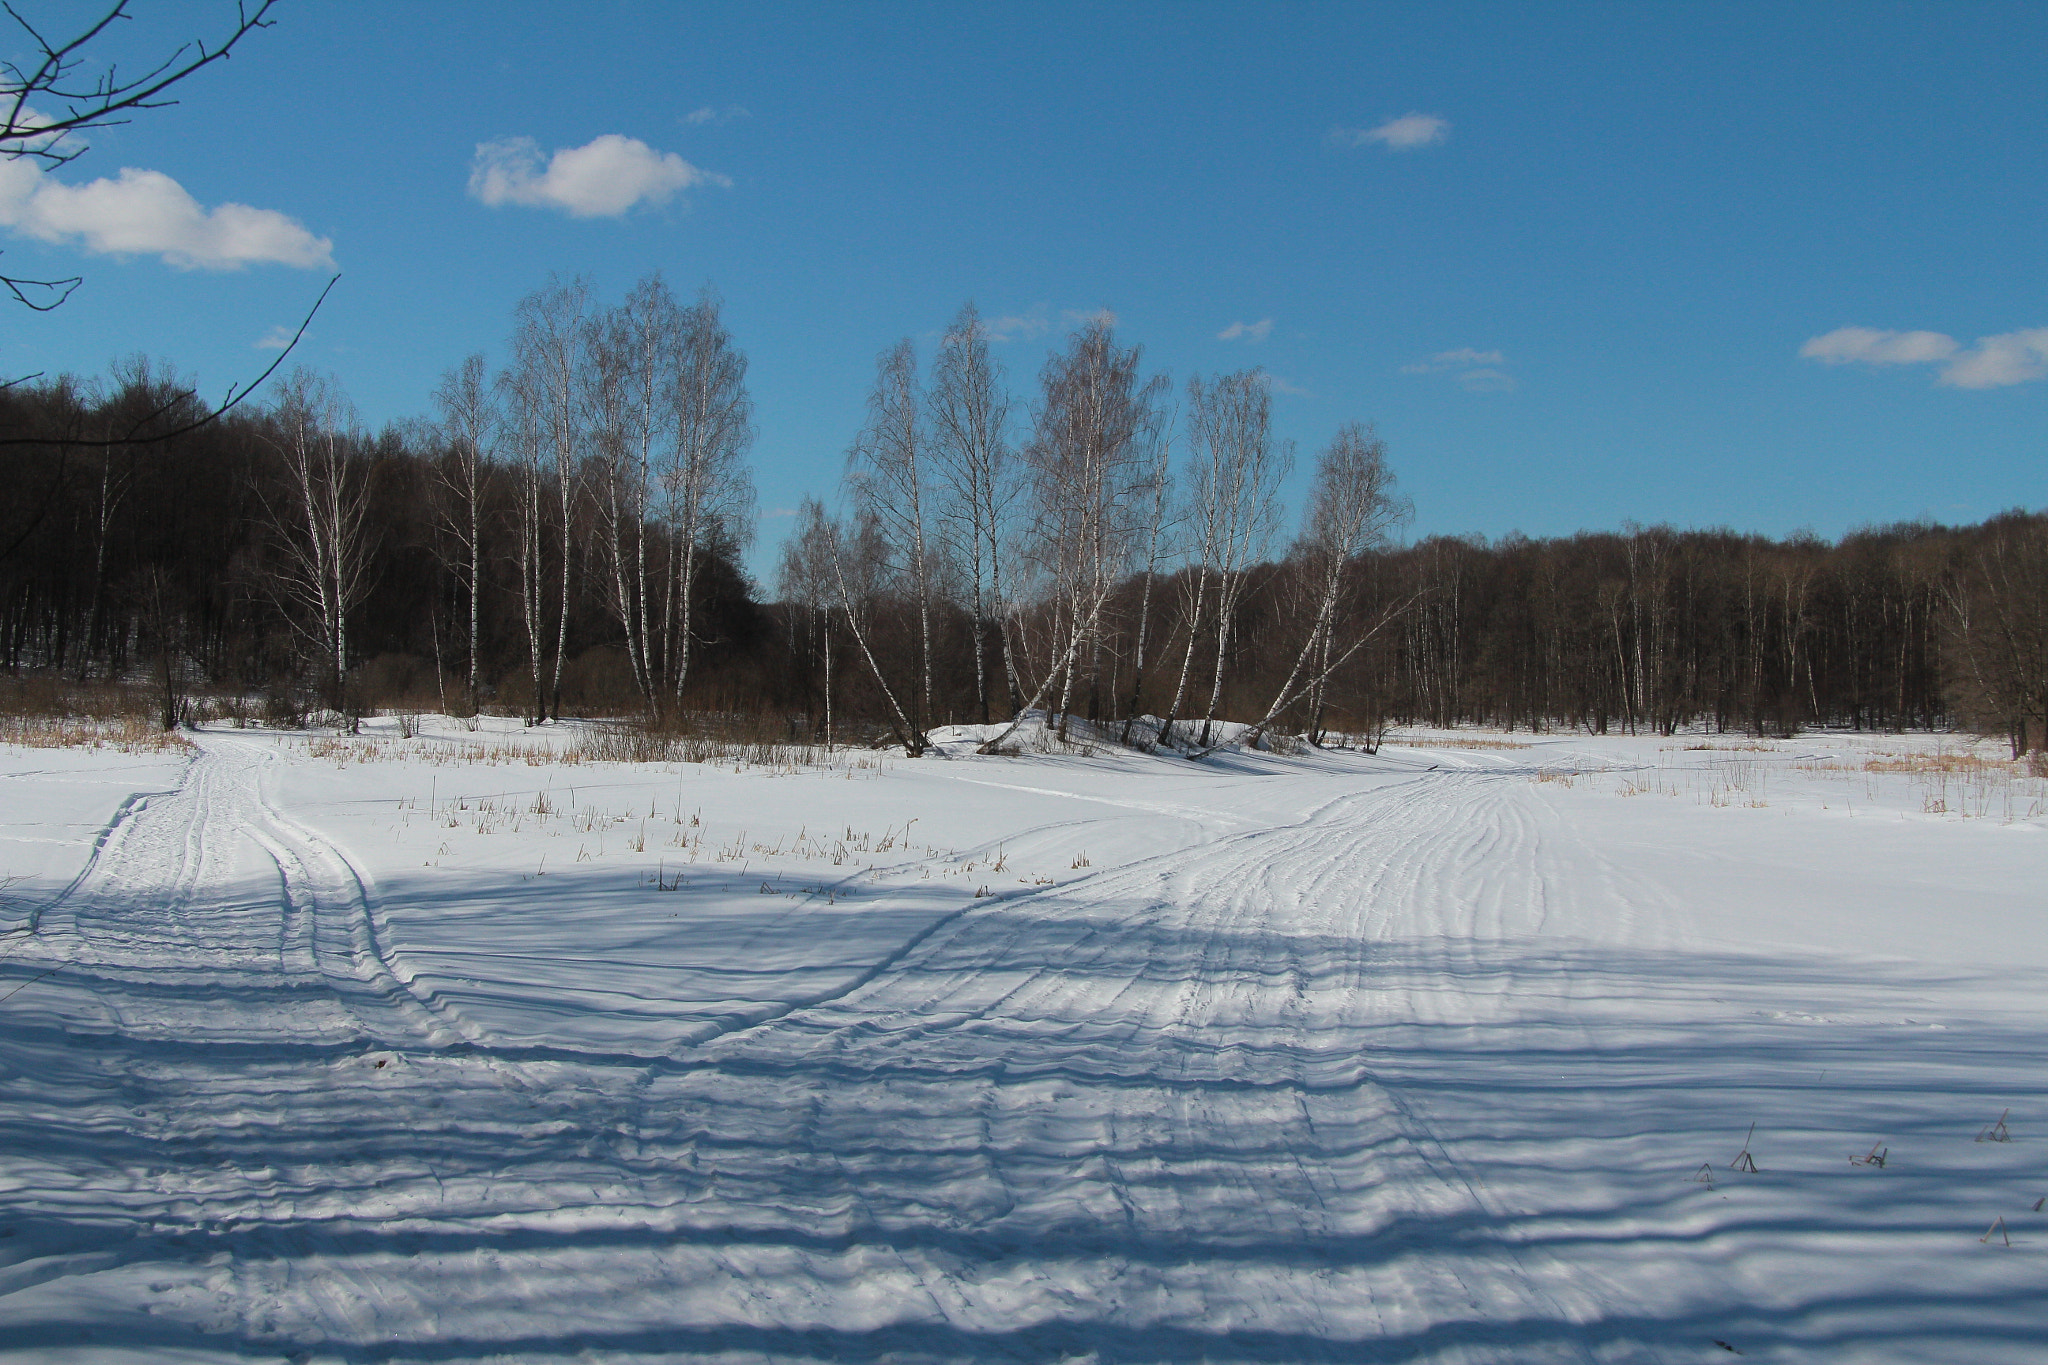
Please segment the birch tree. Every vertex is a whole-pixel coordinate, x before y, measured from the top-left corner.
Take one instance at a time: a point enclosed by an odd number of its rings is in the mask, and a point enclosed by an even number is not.
[[[349,617],[362,600],[368,582],[369,542],[367,518],[369,491],[367,469],[349,457],[353,417],[343,397],[326,381],[301,368],[287,377],[272,412],[273,435],[267,438],[283,469],[277,497],[266,504],[275,553],[273,584],[286,617],[314,660],[326,704],[338,713],[346,710],[345,685],[351,663]]]
[[[545,622],[546,472],[541,460],[543,441],[538,425],[539,414],[525,398],[511,373],[503,380],[510,400],[508,439],[514,453],[512,469],[514,540],[512,560],[517,574],[520,621],[527,647],[527,671],[533,700],[527,720],[531,725],[546,721],[544,655]]]
[[[1140,347],[1119,347],[1107,317],[1086,322],[1044,366],[1032,438],[1024,452],[1031,504],[1033,552],[1050,585],[1051,663],[1032,697],[1003,732],[983,745],[982,752],[995,752],[1029,713],[1045,703],[1057,684],[1059,725],[1064,734],[1082,651],[1099,641],[1103,611],[1116,580],[1129,564],[1135,529],[1139,527],[1149,465],[1142,441],[1164,381],[1139,384]]]
[[[466,706],[474,715],[479,693],[480,592],[483,580],[484,518],[498,418],[482,354],[473,354],[445,374],[433,397],[440,417],[439,434],[447,452],[433,467],[433,478],[440,495],[438,511],[442,531],[454,549],[445,559],[467,598],[467,635]]]
[[[1195,514],[1201,528],[1204,563],[1212,567],[1216,586],[1215,657],[1211,688],[1199,742],[1209,746],[1221,695],[1237,613],[1252,567],[1266,558],[1277,516],[1277,487],[1291,466],[1291,445],[1274,441],[1270,428],[1270,385],[1263,371],[1256,369],[1225,375],[1206,385],[1198,376],[1188,383],[1188,406]]]
[[[815,632],[815,649],[822,668],[822,734],[827,749],[834,744],[833,613],[836,607],[837,566],[841,556],[837,529],[818,500],[807,496],[801,503],[792,532],[785,542],[778,577],[780,597],[792,616],[801,611],[807,643]]]
[[[1966,707],[2005,730],[2014,760],[2048,749],[2048,523],[2009,512],[1986,523],[1948,581],[1946,588],[1958,657],[1957,682]]]
[[[638,609],[642,581],[637,567],[644,562],[647,510],[645,470],[639,458],[643,450],[631,392],[635,366],[625,308],[601,310],[589,323],[588,362],[584,369],[585,399],[590,419],[590,451],[582,471],[600,533],[604,604],[613,622],[621,631],[634,684],[651,717],[655,709]]]
[[[992,628],[999,628],[1005,679],[1015,678],[1010,632],[1004,624],[1004,548],[1006,525],[1017,488],[1008,433],[1011,402],[999,368],[991,358],[986,330],[973,303],[963,307],[941,340],[928,399],[935,466],[946,489],[945,509],[967,577],[977,706],[981,723],[989,722],[990,713],[984,652]]]
[[[918,684],[911,694],[913,718],[919,728],[929,724],[933,712],[931,611],[934,570],[927,520],[932,500],[930,462],[914,348],[907,338],[878,357],[876,381],[869,399],[867,420],[848,454],[847,478],[857,509],[876,520],[902,549],[905,570],[918,625]]]
[[[892,544],[878,517],[872,512],[859,513],[850,533],[830,524],[822,542],[830,554],[833,582],[846,624],[888,709],[892,732],[910,758],[920,757],[929,747],[926,735],[906,710],[876,656],[873,623],[873,606],[883,596],[890,573]]]
[[[1256,748],[1268,727],[1289,705],[1324,686],[1331,674],[1406,609],[1406,602],[1348,628],[1339,619],[1348,583],[1364,556],[1384,545],[1388,531],[1408,515],[1408,503],[1394,494],[1394,478],[1386,463],[1384,442],[1366,425],[1351,422],[1341,429],[1320,456],[1292,566],[1310,589],[1313,606],[1306,635],[1290,670],[1267,709],[1246,734],[1245,743]]]
[[[663,521],[671,540],[671,567],[665,579],[655,662],[656,676],[664,678],[670,703],[678,706],[689,675],[695,608],[694,583],[700,557],[719,549],[736,550],[751,540],[754,491],[745,456],[753,441],[752,406],[746,385],[747,361],[723,325],[719,298],[708,287],[677,319],[665,366],[659,372],[670,424],[666,448],[656,452],[657,479],[663,494]]]
[[[1171,498],[1172,416],[1154,409],[1149,440],[1154,452],[1149,480],[1149,510],[1144,531],[1146,544],[1139,609],[1133,646],[1131,689],[1120,742],[1129,745],[1147,677],[1149,632],[1155,584],[1171,527],[1167,511]]]
[[[558,279],[521,300],[517,308],[510,390],[519,411],[515,428],[521,443],[521,547],[523,583],[527,630],[534,659],[535,721],[560,714],[560,687],[567,642],[573,561],[574,502],[579,464],[588,436],[585,365],[587,360],[589,287],[581,278],[564,283]],[[551,540],[559,553],[551,672],[543,675],[543,588],[539,582],[544,542]],[[551,502],[552,524],[543,526],[543,502]]]

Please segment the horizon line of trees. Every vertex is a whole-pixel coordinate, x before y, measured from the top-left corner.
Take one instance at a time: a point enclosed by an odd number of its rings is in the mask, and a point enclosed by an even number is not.
[[[1269,382],[1257,369],[1170,383],[1102,318],[1083,322],[1048,355],[1025,402],[1016,398],[970,303],[922,359],[908,339],[881,352],[865,418],[845,452],[843,515],[806,498],[781,549],[771,602],[740,565],[754,530],[746,362],[708,289],[686,304],[653,275],[607,305],[582,280],[554,280],[519,303],[504,371],[472,355],[442,377],[432,416],[368,433],[332,381],[294,370],[265,404],[194,426],[204,407],[174,373],[135,357],[97,383],[65,377],[0,390],[0,673],[154,681],[168,725],[193,689],[266,693],[287,711],[429,704],[460,714],[488,705],[542,723],[571,712],[636,716],[658,727],[744,722],[794,738],[925,747],[934,726],[1045,715],[1056,725],[1197,754],[1276,731],[1371,745],[1395,723],[1790,733],[1807,724],[1874,729],[1962,727],[2007,737],[2016,755],[2048,745],[2048,515],[2014,511],[1968,527],[1909,524],[1855,531],[1835,541],[1639,526],[1553,539],[1449,537],[1394,543],[1408,508],[1373,429],[1347,423],[1317,455],[1300,523],[1285,533],[1278,495],[1296,452],[1272,431]]]

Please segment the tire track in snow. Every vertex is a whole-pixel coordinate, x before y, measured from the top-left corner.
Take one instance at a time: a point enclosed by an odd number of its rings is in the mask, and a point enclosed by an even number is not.
[[[956,918],[877,979],[839,999],[706,1047],[706,1069],[661,1081],[651,1107],[696,1110],[692,1157],[716,1153],[730,1202],[797,1213],[809,1181],[844,1192],[832,1206],[863,1210],[841,1233],[914,1250],[937,1205],[973,1228],[968,1244],[1068,1247],[1040,1268],[1048,1312],[1066,1278],[1117,1288],[1087,1310],[1099,1323],[1132,1326],[1284,1315],[1302,1340],[1357,1349],[1379,1323],[1467,1323],[1562,1314],[1546,1290],[1532,1286],[1477,1189],[1358,1053],[1389,1008],[1377,998],[1369,923],[1391,897],[1440,894],[1440,863],[1468,852],[1470,817],[1499,779],[1477,773],[1337,799],[1295,826],[1225,839]],[[990,1320],[987,1287],[972,1264],[952,1275],[964,1322]],[[961,1109],[976,1115],[972,1162],[946,1160]],[[805,1148],[833,1154],[831,1163],[793,1161]],[[1494,1358],[1470,1342],[1454,1358]],[[1329,1302],[1332,1283],[1360,1302]]]
[[[655,1349],[663,1340],[797,1357],[837,1339],[848,1355],[1038,1359],[1105,1351],[1116,1358],[1583,1359],[1568,1336],[1500,1338],[1495,1323],[1562,1318],[1517,1260],[1510,1236],[1397,1090],[1373,1075],[1374,1031],[1420,1003],[1400,937],[1422,924],[1447,941],[1471,925],[1450,910],[1498,806],[1499,775],[1438,773],[1328,800],[1292,826],[1240,833],[1009,901],[970,902],[843,991],[668,1059],[508,1060],[484,1037],[436,1049],[460,1019],[413,998],[378,946],[373,891],[337,848],[291,822],[259,785],[264,762],[242,741],[212,741],[184,805],[165,801],[132,824],[134,854],[74,900],[75,933],[108,960],[94,990],[116,1000],[128,1076],[109,1123],[131,1134],[129,1216],[174,1230],[98,1256],[93,1275],[167,1282],[157,1307],[243,1349],[279,1343],[467,1358]],[[379,1071],[361,1054],[363,1038],[410,1042]],[[159,1001],[153,971],[211,988]],[[226,1275],[180,1264],[225,1255]],[[207,1056],[189,1032],[231,1045]]]
[[[248,1254],[284,1267],[313,1261],[339,1225],[432,1209],[519,1204],[494,1197],[485,1173],[522,1139],[556,1151],[570,1125],[520,1070],[460,1055],[459,1039],[405,992],[374,955],[362,882],[340,851],[285,819],[260,793],[257,774],[269,758],[258,746],[208,736],[178,789],[126,802],[78,880],[46,910],[28,953],[57,967],[49,979],[7,1009],[0,1101],[19,1147],[9,1170],[8,1223],[47,1229],[47,1244],[29,1237],[0,1244],[0,1324],[37,1318],[36,1287],[62,1280],[149,1282],[126,1293],[212,1333],[262,1334],[263,1294],[241,1294],[191,1264],[194,1239],[231,1244],[238,1275]],[[329,1263],[307,1305],[377,1298],[393,1288]],[[587,1175],[557,1170],[558,1184],[527,1191],[529,1201],[552,1209],[591,1197]],[[330,1310],[312,1307],[321,1336],[349,1330]]]

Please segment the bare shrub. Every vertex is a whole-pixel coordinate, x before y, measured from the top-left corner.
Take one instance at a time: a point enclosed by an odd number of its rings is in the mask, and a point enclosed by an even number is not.
[[[293,691],[282,689],[271,689],[265,693],[262,705],[262,722],[267,728],[282,729],[305,729],[308,723],[310,710],[308,702]]]

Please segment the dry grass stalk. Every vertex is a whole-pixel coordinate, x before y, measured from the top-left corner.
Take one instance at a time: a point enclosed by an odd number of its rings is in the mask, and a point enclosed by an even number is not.
[[[190,743],[176,733],[163,731],[151,721],[133,715],[102,718],[39,715],[0,715],[0,743],[39,749],[72,748],[110,749],[125,753],[164,753],[190,749]]]

